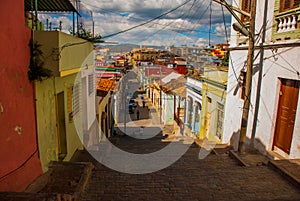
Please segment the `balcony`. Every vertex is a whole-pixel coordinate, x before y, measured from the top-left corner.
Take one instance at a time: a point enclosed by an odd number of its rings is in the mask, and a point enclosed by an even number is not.
[[[34,31],[34,40],[42,46],[40,48],[43,54],[44,62],[43,67],[51,70],[53,76],[59,77],[67,75],[71,73],[75,73],[79,71],[81,67],[86,65],[85,61],[92,51],[93,49],[93,43],[88,41],[65,33],[58,31]],[[93,61],[93,59],[89,59],[89,61]],[[93,65],[92,64],[87,65]]]
[[[279,12],[279,10],[275,10],[275,17],[273,29],[272,41],[279,41],[295,39],[299,39],[300,37],[300,24],[298,21],[300,13],[300,7],[297,8],[288,10],[283,12]]]

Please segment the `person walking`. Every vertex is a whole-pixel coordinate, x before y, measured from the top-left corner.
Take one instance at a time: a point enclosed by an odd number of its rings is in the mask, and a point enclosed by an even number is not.
[[[137,119],[138,121],[140,117],[140,113],[138,109],[136,113],[137,117]]]

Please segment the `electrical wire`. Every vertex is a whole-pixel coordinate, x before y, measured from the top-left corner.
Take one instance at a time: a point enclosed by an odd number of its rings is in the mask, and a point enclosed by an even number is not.
[[[108,38],[114,36],[130,31],[134,29],[145,25],[158,19],[175,11],[185,5],[191,1],[193,0],[188,0],[178,6],[158,16],[147,21],[132,27],[118,32],[107,35],[102,37],[104,40],[104,38]]]
[[[16,168],[15,169],[0,177],[0,181],[1,181],[10,175],[14,173],[26,165],[26,163],[30,161],[35,155],[36,154],[38,153],[38,149],[36,149],[25,161]]]
[[[223,5],[221,5],[223,20],[223,21],[225,32],[226,44],[227,44],[229,40],[228,41],[228,37],[226,25],[225,15]]]
[[[212,5],[211,7],[212,4],[212,0],[209,5],[210,10],[209,23],[209,48],[211,45],[211,40],[210,36],[212,24],[211,20],[212,16]]]

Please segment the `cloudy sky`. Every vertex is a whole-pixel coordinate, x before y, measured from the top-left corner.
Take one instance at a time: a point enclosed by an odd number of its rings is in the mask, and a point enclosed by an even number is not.
[[[220,5],[209,0],[130,0],[126,1],[122,0],[81,0],[80,7],[81,12],[85,13],[82,21],[86,28],[91,30],[92,25],[89,11],[92,11],[95,24],[95,33],[100,34],[105,41],[115,41],[119,43],[130,43],[140,45],[165,45],[169,46],[173,45],[177,46],[186,45],[190,46],[195,45],[206,46],[210,43],[212,45],[219,43],[224,43],[226,39],[224,23],[229,33],[230,27],[231,17],[226,8],[222,9]],[[64,32],[68,32],[72,25],[72,18],[70,14],[62,14],[60,15],[40,15],[40,19],[45,22],[47,18],[52,22],[54,28],[57,23],[62,20]]]

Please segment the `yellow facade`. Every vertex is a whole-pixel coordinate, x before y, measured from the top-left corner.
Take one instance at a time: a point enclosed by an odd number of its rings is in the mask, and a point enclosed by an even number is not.
[[[82,39],[57,31],[35,31],[34,36],[34,40],[38,42],[41,46],[40,48],[43,53],[44,59],[44,67],[50,69],[52,72],[52,77],[39,81],[35,81],[36,97],[36,104],[38,135],[39,150],[43,171],[47,171],[49,162],[52,161],[62,160],[66,161],[70,160],[76,150],[83,148],[82,141],[83,136],[78,136],[74,123],[74,115],[70,108],[72,109],[74,85],[76,79],[80,74],[81,67],[89,68],[93,65],[88,62],[93,50],[93,44]]]
[[[210,141],[214,141],[220,143],[222,138],[223,132],[224,114],[224,110],[226,98],[227,74],[229,73],[226,71],[221,71],[213,67],[206,67],[205,70],[202,86],[202,106],[200,124],[200,133],[199,138],[202,139],[206,138]]]

